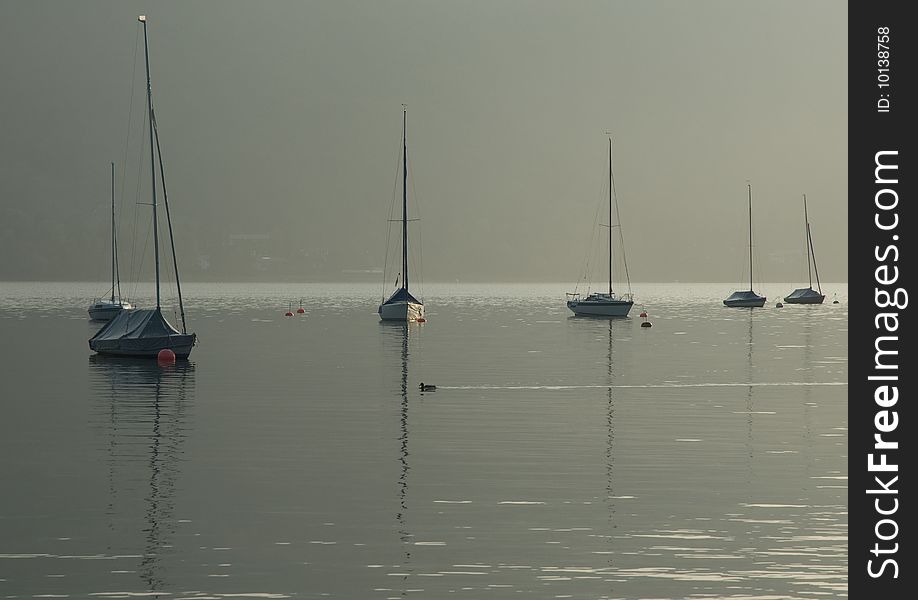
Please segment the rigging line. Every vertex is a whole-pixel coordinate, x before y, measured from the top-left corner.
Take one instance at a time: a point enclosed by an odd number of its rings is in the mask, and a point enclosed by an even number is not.
[[[389,265],[389,257],[393,218],[397,199],[399,173],[399,169],[401,164],[401,152],[398,152],[399,159],[397,161],[394,179],[392,189],[392,197],[387,222],[386,251],[384,255],[384,263],[382,287],[382,296],[384,302],[386,298],[386,292],[389,275],[388,267]],[[399,137],[399,151],[401,148],[401,137]]]
[[[138,158],[138,174],[135,192],[134,213],[134,219],[132,233],[131,266],[131,276],[133,280],[133,284],[132,297],[136,297],[142,266],[143,255],[142,254],[136,272],[135,270],[135,256],[137,241],[137,229],[139,216],[142,181],[140,174],[140,165],[142,165],[144,158],[144,143],[146,140],[146,132],[147,128],[142,125],[146,123],[147,116],[145,112],[142,123],[140,152]]]
[[[809,248],[812,255],[813,266],[816,278],[818,291],[821,295],[821,286],[819,277],[818,272],[818,268],[816,264],[815,251],[812,241],[812,238],[809,223],[807,223],[807,232],[809,243]]]
[[[414,272],[418,274],[415,278],[418,282],[419,295],[423,301],[423,247],[421,237],[421,227],[417,226],[417,262],[415,266]],[[418,217],[414,220],[420,221],[421,217],[421,207],[419,197],[416,191],[413,173],[413,167],[410,161],[408,163],[408,175],[411,185],[412,197],[414,200],[413,206]]]
[[[590,231],[590,235],[587,246],[582,277],[582,281],[587,285],[587,294],[590,290],[592,285],[594,267],[592,264],[594,257],[602,254],[602,242],[599,238],[599,234],[601,227],[599,214],[605,200],[603,192],[606,184],[605,177],[605,168],[603,170],[600,186],[600,201],[596,203],[593,222]],[[594,250],[594,245],[599,247]],[[575,292],[580,290],[575,287]]]
[[[170,209],[166,189],[164,169],[156,118],[151,105],[151,116],[153,127],[162,186],[163,201],[166,209],[167,222],[172,253],[175,278],[175,285],[177,293],[180,313],[182,324],[182,333],[187,333],[185,321],[185,316],[182,298],[173,232]]]
[[[122,177],[120,195],[121,212],[123,215],[124,202],[125,194],[124,194],[127,177],[128,151],[130,146],[131,126],[133,115],[133,107],[136,84],[136,75],[137,57],[141,27],[138,23],[136,30],[134,50],[134,55],[132,63],[132,74],[130,80],[130,91],[129,112],[126,130],[127,128],[122,164]]]
[[[627,263],[619,210],[619,205],[614,183],[614,173],[610,173],[610,184],[612,188],[612,194],[614,202],[615,213],[621,246],[622,253],[622,257],[629,293],[632,294],[629,271]],[[610,222],[610,228],[612,225]]]

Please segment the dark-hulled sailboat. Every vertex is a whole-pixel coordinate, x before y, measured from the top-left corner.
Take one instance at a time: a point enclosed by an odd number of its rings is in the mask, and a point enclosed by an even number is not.
[[[751,184],[747,184],[748,194],[749,216],[749,251],[750,283],[749,290],[736,291],[726,299],[723,300],[723,304],[730,307],[763,307],[766,301],[766,297],[760,295],[753,291],[753,249],[752,226],[752,211]]]
[[[805,232],[807,247],[807,261],[809,284],[808,288],[800,288],[796,289],[790,294],[784,298],[785,302],[791,304],[822,304],[825,298],[821,290],[816,262],[807,210],[806,195],[803,195],[805,222]],[[812,285],[814,272],[815,272],[818,291],[813,289]]]
[[[162,159],[152,100],[146,17],[141,15],[138,19],[143,25],[147,90],[147,101],[150,143],[152,206],[155,267],[156,308],[122,311],[98,331],[89,341],[90,348],[99,354],[116,356],[156,358],[161,350],[168,349],[175,353],[176,358],[183,359],[188,357],[196,341],[196,334],[187,332],[177,265]],[[182,326],[181,332],[168,322],[162,313],[161,306],[159,241],[158,235],[156,174],[157,157],[161,179],[163,199],[166,210]]]
[[[567,307],[577,316],[608,317],[626,317],[633,305],[633,299],[630,294],[616,295],[613,290],[613,199],[614,199],[617,212],[617,200],[614,193],[614,187],[612,153],[612,141],[610,137],[609,142],[609,163],[608,167],[609,189],[608,257],[608,293],[594,292],[583,298],[576,291],[568,294]]]

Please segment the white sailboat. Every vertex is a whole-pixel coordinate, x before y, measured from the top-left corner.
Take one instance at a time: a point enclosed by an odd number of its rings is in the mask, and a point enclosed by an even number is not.
[[[167,349],[172,351],[178,359],[187,358],[196,342],[196,334],[187,332],[186,327],[167,195],[155,115],[153,108],[150,74],[146,16],[141,16],[137,19],[143,24],[147,89],[147,102],[150,145],[152,210],[155,269],[156,309],[138,309],[120,312],[96,333],[89,341],[90,348],[99,354],[119,356],[156,358],[161,350]],[[182,327],[181,332],[171,325],[162,314],[161,305],[159,238],[158,234],[156,173],[157,157],[168,225]]]
[[[818,273],[808,217],[806,199],[805,193],[803,196],[805,219],[805,230],[807,246],[807,262],[809,282],[809,287],[796,289],[790,294],[784,298],[784,301],[790,304],[822,304],[825,298],[821,291],[821,286],[819,280]],[[813,272],[815,272],[818,291],[812,289],[813,277]]]
[[[753,249],[752,226],[752,213],[751,184],[747,184],[748,193],[749,215],[749,254],[750,276],[750,285],[748,290],[736,291],[726,299],[723,300],[724,305],[731,307],[763,307],[766,301],[766,297],[758,295],[753,289]]]
[[[401,285],[377,308],[381,320],[394,321],[418,321],[424,319],[424,304],[409,292],[409,280],[407,219],[407,143],[406,139],[407,129],[407,110],[403,109],[402,159],[403,173],[403,186],[401,230],[402,267],[400,279]]]
[[[581,298],[580,294],[576,292],[568,294],[567,306],[576,316],[623,317],[627,316],[634,303],[630,293],[625,295],[616,295],[613,291],[613,203],[614,187],[612,153],[612,141],[610,137],[609,142],[609,199],[608,252],[608,293],[597,292],[588,294],[585,298]]]
[[[114,164],[112,161],[111,166],[111,205],[112,261],[112,285],[110,298],[99,298],[87,309],[91,320],[102,321],[109,321],[120,312],[126,310],[132,310],[134,306],[123,299],[121,294],[115,214],[115,179]]]

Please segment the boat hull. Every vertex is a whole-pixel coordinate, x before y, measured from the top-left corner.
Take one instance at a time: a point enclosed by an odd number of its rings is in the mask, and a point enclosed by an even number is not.
[[[748,291],[739,291],[735,292],[729,297],[723,301],[723,305],[730,307],[747,307],[751,308],[756,307],[763,307],[767,299],[763,296],[758,295],[754,291],[750,290]]]
[[[826,296],[810,288],[802,288],[796,290],[784,298],[784,302],[791,304],[822,304]]]
[[[736,301],[724,300],[723,302],[725,306],[732,307],[747,307],[751,308],[756,307],[763,307],[766,301],[765,297],[758,300],[734,300]]]
[[[786,297],[784,300],[785,303],[792,304],[821,304],[824,302],[825,296],[823,295],[818,297],[796,298],[790,298]]]
[[[155,337],[147,337],[136,339],[102,340],[90,340],[89,345],[91,349],[101,355],[145,358],[157,358],[160,351],[164,349],[169,349],[173,351],[178,359],[185,359],[189,357],[196,340],[196,333]]]
[[[381,320],[392,321],[416,321],[424,317],[424,305],[420,303],[400,301],[388,302],[379,306],[378,311]]]
[[[108,321],[114,318],[116,315],[125,310],[131,310],[135,307],[129,303],[125,302],[97,302],[89,307],[88,312],[91,320],[98,321]]]
[[[614,317],[626,317],[629,313],[633,305],[633,301],[621,300],[599,301],[585,301],[569,300],[567,303],[568,308],[577,316]]]

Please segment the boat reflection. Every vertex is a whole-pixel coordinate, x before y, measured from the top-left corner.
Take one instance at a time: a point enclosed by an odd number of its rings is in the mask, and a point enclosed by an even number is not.
[[[413,536],[409,529],[407,520],[408,510],[408,477],[410,469],[409,458],[409,401],[408,396],[409,386],[408,382],[409,366],[409,340],[411,336],[411,329],[418,326],[406,322],[380,321],[384,349],[389,353],[396,351],[400,359],[397,383],[394,390],[399,406],[399,428],[398,447],[399,475],[397,483],[398,495],[398,506],[396,514],[397,531],[403,552],[400,568],[403,585],[407,583],[413,571],[410,565]]]
[[[182,361],[164,367],[145,359],[119,358],[93,355],[89,357],[89,385],[95,401],[93,424],[105,431],[109,494],[107,513],[110,538],[109,547],[117,543],[119,550],[140,556],[137,573],[149,593],[164,592],[166,581],[163,559],[169,552],[176,529],[175,508],[176,483],[180,473],[182,448],[188,433],[188,410],[194,395],[194,363]],[[124,540],[136,540],[136,546],[123,548]]]

